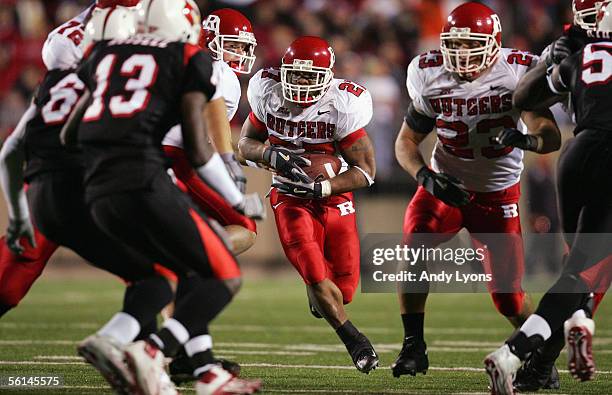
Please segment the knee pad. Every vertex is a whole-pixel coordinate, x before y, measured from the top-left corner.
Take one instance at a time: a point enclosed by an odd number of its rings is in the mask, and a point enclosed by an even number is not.
[[[492,293],[491,296],[498,312],[507,317],[514,317],[519,315],[522,309],[525,294],[522,292],[517,293]]]

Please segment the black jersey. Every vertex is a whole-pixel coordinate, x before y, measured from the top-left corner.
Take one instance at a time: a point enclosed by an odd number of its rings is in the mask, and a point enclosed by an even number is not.
[[[28,183],[35,176],[44,172],[62,170],[79,169],[83,166],[80,153],[76,150],[69,150],[61,145],[59,137],[60,132],[69,115],[84,89],[84,85],[78,78],[73,70],[65,70],[55,69],[47,72],[39,87],[34,99],[36,110],[35,116],[27,123],[24,142],[26,157],[25,179]]]
[[[609,108],[612,101],[612,41],[601,41],[596,43],[587,44],[582,50],[563,60],[559,67],[560,83],[562,90],[570,92],[577,126],[574,132],[576,134],[585,129],[603,130],[612,132],[612,113]]]
[[[85,180],[88,200],[107,194],[130,190],[148,188],[155,175],[165,170],[165,162],[160,143],[168,130],[181,121],[180,106],[181,98],[184,93],[195,91],[203,92],[210,100],[216,91],[216,76],[210,56],[194,45],[136,36],[126,40],[103,41],[96,44],[79,69],[78,74],[92,93],[92,100],[83,117],[79,131],[79,141],[83,148],[86,165]]]

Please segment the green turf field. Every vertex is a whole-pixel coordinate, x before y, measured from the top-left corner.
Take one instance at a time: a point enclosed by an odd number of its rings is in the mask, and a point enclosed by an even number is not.
[[[495,312],[488,295],[435,295],[430,298],[426,327],[431,369],[426,376],[393,378],[388,367],[397,355],[402,336],[395,295],[358,295],[348,309],[353,322],[371,339],[381,358],[381,367],[368,376],[357,372],[336,336],[323,321],[314,319],[308,311],[303,285],[294,279],[252,280],[247,279],[245,286],[237,299],[212,327],[217,355],[237,360],[242,364],[244,377],[260,377],[265,383],[264,393],[413,393],[486,393],[487,381],[481,362],[485,355],[499,345],[510,332],[510,326]],[[43,276],[19,308],[7,314],[0,322],[0,375],[28,374],[35,375],[62,375],[65,379],[64,389],[19,391],[19,393],[38,393],[102,394],[111,392],[96,371],[76,357],[75,349],[77,342],[93,332],[119,308],[122,296],[122,285],[113,279],[64,280]],[[612,395],[612,303],[605,299],[598,314],[595,349],[599,374],[593,382],[578,384],[566,373],[561,373],[562,387],[557,393]],[[565,352],[557,366],[565,370]],[[193,392],[189,386],[183,392]],[[9,392],[5,387],[0,393]]]

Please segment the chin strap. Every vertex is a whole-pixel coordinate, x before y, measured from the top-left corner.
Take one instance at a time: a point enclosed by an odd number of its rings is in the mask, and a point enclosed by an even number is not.
[[[357,169],[363,174],[366,179],[368,183],[368,187],[374,184],[375,181],[374,180],[367,172],[358,166],[350,166]]]

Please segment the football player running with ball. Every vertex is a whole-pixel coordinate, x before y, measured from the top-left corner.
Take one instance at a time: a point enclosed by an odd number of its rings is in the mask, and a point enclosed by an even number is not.
[[[348,319],[343,305],[351,302],[359,280],[359,241],[352,190],[372,185],[374,181],[375,163],[373,147],[365,129],[372,116],[372,100],[369,92],[358,84],[333,77],[334,53],[328,42],[318,37],[304,36],[294,41],[283,56],[281,67],[261,70],[249,81],[248,98],[252,112],[243,125],[239,149],[244,158],[269,168],[276,173],[270,197],[279,235],[285,254],[305,282],[313,316],[325,318],[343,342],[358,370],[366,374],[378,365],[378,357],[369,340]],[[332,178],[326,176],[313,180],[305,172],[311,163],[302,153],[317,153],[342,156],[347,165],[347,170]]]
[[[461,5],[452,11],[441,33],[441,48],[416,57],[408,66],[407,89],[412,100],[396,142],[396,156],[402,167],[418,181],[419,187],[406,210],[403,231],[406,245],[421,245],[423,234],[429,234],[426,247],[432,247],[451,238],[463,228],[479,236],[471,238],[476,245],[488,245],[488,251],[483,262],[484,270],[493,277],[487,286],[497,310],[517,328],[533,310],[521,286],[524,261],[518,204],[520,195],[519,180],[523,165],[523,150],[545,153],[557,150],[560,145],[560,133],[550,111],[522,112],[512,106],[512,94],[521,76],[537,63],[537,58],[528,53],[501,47],[501,20],[491,9],[479,3],[471,2]],[[402,349],[392,368],[395,377],[407,374],[425,373],[429,366],[424,335],[424,314],[429,284],[415,293],[408,293],[402,288],[399,292],[401,317],[404,328],[404,340]],[[432,156],[431,168],[427,166],[419,150],[419,145],[436,126],[437,140]],[[506,234],[502,241],[497,236],[495,244],[482,234]],[[530,133],[525,134],[516,128],[521,118]]]

